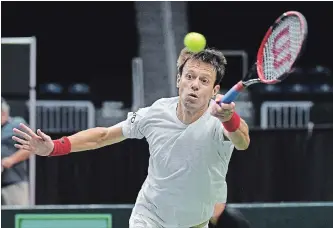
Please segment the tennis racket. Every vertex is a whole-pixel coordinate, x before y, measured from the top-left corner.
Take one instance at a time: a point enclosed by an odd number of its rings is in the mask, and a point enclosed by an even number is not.
[[[257,54],[257,59],[255,63],[244,78],[235,85],[227,92],[219,103],[230,103],[236,99],[239,93],[249,86],[258,83],[273,84],[278,83],[287,77],[294,64],[301,54],[307,37],[307,22],[305,18],[301,13],[294,11],[289,11],[281,15],[267,31],[262,41]]]

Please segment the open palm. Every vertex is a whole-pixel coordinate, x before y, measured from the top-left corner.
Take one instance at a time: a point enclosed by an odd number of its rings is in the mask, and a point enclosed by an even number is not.
[[[49,136],[44,133],[39,129],[37,130],[37,134],[31,129],[25,125],[21,123],[20,126],[21,130],[14,128],[13,131],[20,137],[14,136],[12,138],[13,140],[19,143],[20,144],[15,144],[15,147],[19,149],[24,149],[29,151],[37,155],[44,156],[48,156],[52,151],[54,147],[54,144],[50,136]]]

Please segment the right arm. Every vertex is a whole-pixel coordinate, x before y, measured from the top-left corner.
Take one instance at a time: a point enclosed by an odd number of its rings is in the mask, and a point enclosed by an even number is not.
[[[71,144],[71,152],[77,152],[82,151],[91,150],[114,144],[122,141],[128,138],[135,138],[140,139],[144,137],[141,132],[140,127],[141,122],[143,118],[147,113],[150,107],[146,107],[138,110],[138,112],[130,112],[126,120],[108,128],[99,127],[86,130],[77,133],[73,135],[68,137]]]
[[[51,137],[42,132],[39,128],[37,131],[37,134],[24,124],[20,124],[20,128],[24,131],[22,131],[16,128],[12,129],[17,135],[21,137],[13,136],[13,140],[21,144],[15,144],[15,147],[29,151],[41,156],[49,156],[53,150],[57,151],[62,150],[68,151],[60,154],[66,154],[70,152],[78,152],[83,151],[92,150],[109,145],[120,142],[126,139],[122,132],[122,122],[116,125],[108,128],[104,127],[98,127],[85,130],[79,132],[70,136],[66,137],[65,136],[66,140],[52,140]]]
[[[81,131],[75,134],[68,137],[68,138],[71,143],[71,152],[77,152],[89,150],[93,150],[99,148],[117,143],[122,141],[126,139],[123,135],[121,126],[116,125],[111,127],[106,128],[104,127],[100,127],[92,128],[87,130]]]
[[[128,138],[135,138],[140,139],[144,137],[141,131],[142,120],[148,111],[149,107],[146,107],[135,113],[129,113],[126,120],[111,127],[99,127],[88,129],[58,140],[53,140],[39,129],[37,131],[37,135],[32,129],[21,123],[20,126],[21,130],[14,128],[13,130],[19,137],[13,135],[13,139],[20,144],[15,144],[15,147],[27,150],[41,156],[55,156],[68,154],[70,152],[75,152],[92,150],[120,142]]]

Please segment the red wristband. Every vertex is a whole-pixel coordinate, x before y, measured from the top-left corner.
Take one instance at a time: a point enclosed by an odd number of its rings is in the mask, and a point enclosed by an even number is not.
[[[53,140],[54,144],[54,146],[53,150],[50,154],[49,156],[60,156],[69,154],[71,150],[71,144],[68,138],[66,137],[62,137],[62,138],[57,140]]]
[[[222,123],[225,129],[229,132],[234,132],[239,128],[240,124],[240,116],[235,112],[234,111],[233,115],[230,120]]]

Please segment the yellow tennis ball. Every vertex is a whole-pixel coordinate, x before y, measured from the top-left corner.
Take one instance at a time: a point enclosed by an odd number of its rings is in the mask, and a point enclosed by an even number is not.
[[[204,36],[202,34],[194,32],[191,32],[187,34],[184,39],[184,44],[187,48],[189,51],[194,52],[199,52],[203,50],[205,48],[206,44],[206,40]]]

